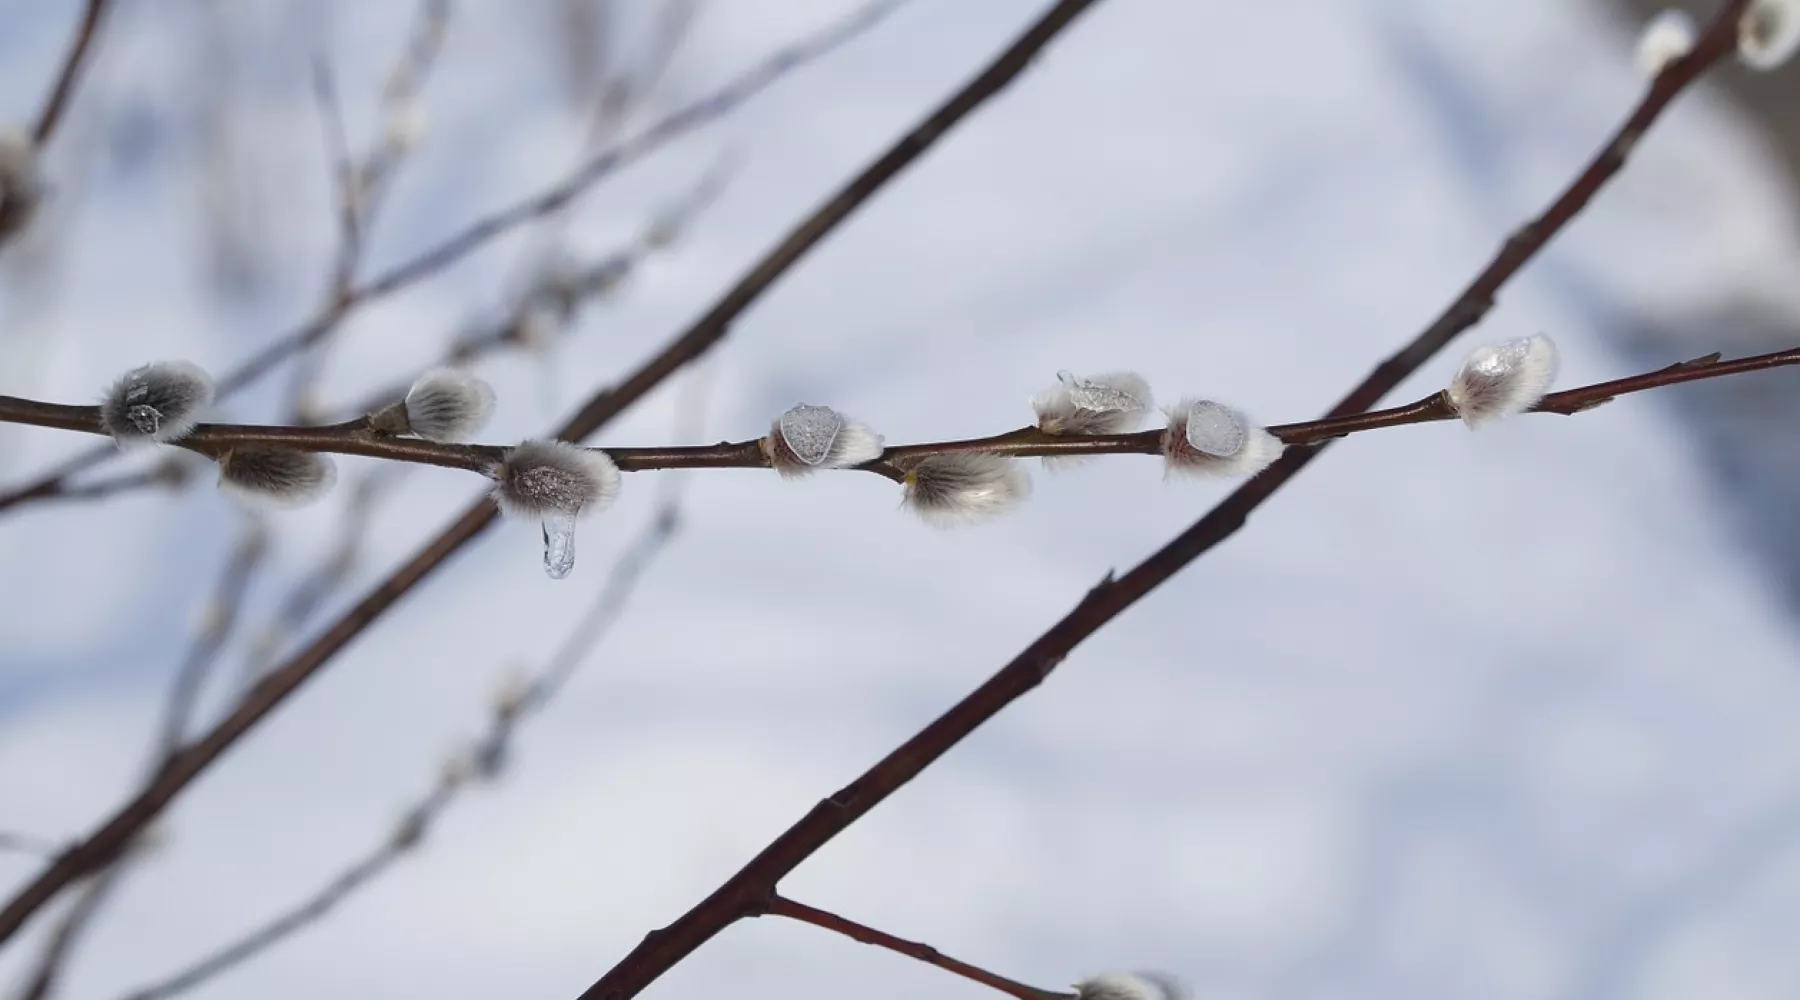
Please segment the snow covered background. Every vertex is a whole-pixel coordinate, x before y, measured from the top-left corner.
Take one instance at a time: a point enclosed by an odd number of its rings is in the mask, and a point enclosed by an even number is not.
[[[1791,539],[1781,506],[1746,504],[1717,468],[1760,464],[1727,436],[1695,433],[1700,387],[1470,434],[1453,425],[1410,428],[1343,441],[1219,549],[1079,648],[1055,677],[801,868],[790,894],[1046,988],[1117,966],[1171,969],[1205,998],[1787,998],[1800,994],[1800,696]],[[1215,393],[1274,423],[1314,415],[1437,312],[1510,231],[1564,184],[1641,92],[1628,32],[1591,4],[1371,0],[1236,4],[1109,0],[770,292],[708,361],[706,440],[751,437],[793,401],[829,402],[900,442],[1011,429],[1057,370],[1141,369],[1164,397]],[[1046,476],[1022,513],[990,526],[937,533],[899,511],[893,484],[852,474],[794,483],[747,470],[691,475],[687,525],[564,698],[524,734],[504,783],[468,796],[416,856],[321,925],[194,996],[569,997],[727,876],[803,812],[976,685],[1112,570],[1138,561],[1226,493],[1223,485],[1164,481],[1155,461],[1119,457]],[[0,262],[0,392],[79,402],[134,363],[178,356],[222,371],[307,314],[329,255],[334,226],[306,60],[328,51],[357,141],[368,138],[380,73],[404,37],[413,4],[124,2],[51,161],[59,198],[41,236]],[[370,631],[177,802],[165,848],[132,873],[76,957],[63,996],[115,998],[301,896],[385,833],[443,756],[477,730],[504,668],[546,656],[650,513],[658,491],[647,473],[584,532],[571,579],[544,578],[534,525],[493,529]],[[531,435],[655,351],[807,211],[1021,30],[1043,0],[916,0],[873,33],[584,199],[568,239],[590,253],[614,247],[729,149],[743,162],[719,204],[544,358],[513,354],[482,363],[502,402],[485,441]],[[0,516],[0,828],[74,837],[114,806],[136,781],[158,705],[237,528],[231,505],[203,487]],[[1767,349],[1708,317],[1743,309],[1777,331],[1800,314],[1794,195],[1751,125],[1706,91],[1684,97],[1596,206],[1508,291],[1475,337],[1557,336],[1569,386],[1722,350]],[[546,4],[461,0],[427,103],[431,137],[400,178],[371,250],[378,268],[562,174],[582,134],[557,75]],[[657,997],[984,997],[987,991],[917,963],[774,918],[734,926],[652,988]],[[457,327],[502,305],[531,241],[515,238],[353,319],[326,374],[339,403],[431,360]],[[773,49],[853,8],[849,0],[707,3],[650,112],[700,94]],[[479,491],[468,475],[418,470],[382,508],[346,607]],[[0,9],[0,119],[30,116],[65,43],[76,2]],[[194,95],[207,91],[235,117],[246,254],[210,265]],[[270,569],[247,599],[250,630],[334,539],[342,497],[281,518]],[[0,482],[14,482],[89,441],[15,427],[0,432]],[[678,380],[601,433],[600,444],[666,443],[685,391]],[[194,26],[208,6],[233,24],[223,79]],[[284,377],[226,408],[234,419],[275,417]],[[22,976],[48,919],[0,956],[0,984]],[[1742,380],[1732,398],[1791,396],[1795,374]],[[1438,388],[1456,360],[1446,355],[1405,388],[1409,398]],[[8,892],[40,862],[0,855]]]

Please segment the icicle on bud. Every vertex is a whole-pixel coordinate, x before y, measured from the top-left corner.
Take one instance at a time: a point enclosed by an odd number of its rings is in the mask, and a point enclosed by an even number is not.
[[[108,389],[99,409],[103,427],[121,447],[158,442],[172,442],[188,434],[197,424],[201,411],[211,403],[214,389],[210,377],[197,366],[185,361],[164,361],[141,366],[120,377]]]
[[[617,495],[621,477],[616,465],[604,452],[589,450],[566,442],[551,440],[527,440],[507,453],[505,460],[491,473],[496,482],[492,495],[502,512],[510,517],[539,520],[543,531],[545,572],[553,579],[563,579],[572,571],[575,557],[575,522],[585,514],[607,507]]]
[[[1800,0],[1754,0],[1739,18],[1738,53],[1742,62],[1759,71],[1773,70],[1789,60],[1800,47]]]
[[[1692,18],[1683,10],[1671,8],[1662,11],[1647,22],[1638,39],[1636,57],[1640,69],[1653,78],[1670,64],[1687,55],[1695,44],[1697,32]]]
[[[1477,348],[1466,359],[1447,389],[1447,398],[1453,410],[1471,429],[1528,410],[1545,396],[1557,373],[1557,351],[1551,338],[1540,335]]]
[[[1255,425],[1240,411],[1212,400],[1186,399],[1167,410],[1169,421],[1161,442],[1167,471],[1221,477],[1243,478],[1256,474],[1280,457],[1286,445],[1265,429]]]
[[[35,141],[23,128],[10,125],[0,125],[0,242],[22,230],[30,221],[42,201],[43,187]]]
[[[938,527],[948,527],[989,519],[1011,511],[1030,495],[1030,480],[1014,461],[1002,455],[980,452],[946,452],[910,460],[905,464],[904,503],[928,523]]]
[[[1037,415],[1036,425],[1043,433],[1054,435],[1119,433],[1135,429],[1142,416],[1153,404],[1151,391],[1145,379],[1133,372],[1109,373],[1083,379],[1063,370],[1057,374],[1059,384],[1034,396],[1030,402]]]
[[[864,425],[848,419],[830,407],[804,404],[799,404],[784,412],[773,422],[770,434],[758,442],[774,469],[786,478],[804,476],[816,470],[852,467],[878,458],[883,450],[884,439]]]
[[[464,440],[480,430],[491,416],[495,397],[491,385],[468,372],[452,368],[440,368],[426,372],[413,383],[400,406],[387,408],[371,420],[378,428],[395,433],[410,433],[429,440],[444,442]]]
[[[1085,980],[1075,985],[1077,1000],[1186,1000],[1188,990],[1175,978],[1165,973],[1151,972],[1110,973]]]
[[[336,480],[336,466],[328,456],[285,447],[248,444],[234,447],[218,459],[220,487],[254,507],[297,507],[313,502],[329,492]]]

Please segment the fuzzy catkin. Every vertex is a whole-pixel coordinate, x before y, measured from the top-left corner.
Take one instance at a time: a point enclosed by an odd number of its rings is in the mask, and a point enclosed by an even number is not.
[[[199,367],[184,361],[163,361],[140,366],[115,380],[108,388],[99,407],[102,427],[121,447],[178,440],[192,431],[205,407],[211,404],[214,389],[210,377]]]
[[[1009,512],[1030,496],[1030,480],[1014,461],[1004,456],[980,452],[950,452],[920,457],[905,464],[904,503],[928,523],[941,528],[990,519]]]
[[[336,481],[336,467],[328,456],[282,447],[250,444],[234,447],[218,459],[221,487],[253,505],[260,506],[289,507],[310,503],[328,492]]]
[[[528,440],[513,448],[493,474],[496,484],[491,494],[504,514],[519,519],[542,520],[550,516],[579,517],[608,506],[617,495],[621,478],[617,466],[604,452],[592,451],[567,442],[552,440]]]

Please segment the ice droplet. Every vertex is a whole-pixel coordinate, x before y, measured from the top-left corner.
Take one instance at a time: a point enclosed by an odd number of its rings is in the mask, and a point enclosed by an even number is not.
[[[544,566],[546,574],[552,579],[564,579],[571,573],[575,562],[575,517],[565,514],[553,514],[544,519],[541,524],[544,543]]]
[[[799,404],[782,413],[779,424],[782,438],[797,459],[808,465],[817,466],[825,461],[843,426],[843,417],[830,407]]]
[[[1070,401],[1077,408],[1097,412],[1125,412],[1145,409],[1144,403],[1131,393],[1090,380],[1079,378],[1067,371],[1060,371],[1056,374],[1060,382],[1068,388]]]
[[[1193,404],[1188,413],[1186,436],[1188,443],[1199,452],[1219,458],[1229,458],[1239,453],[1244,447],[1247,437],[1247,430],[1242,419],[1236,412],[1221,404],[1203,400]]]
[[[158,432],[162,419],[162,414],[154,407],[147,405],[140,404],[131,406],[126,413],[127,420],[140,432],[146,435],[154,436]]]

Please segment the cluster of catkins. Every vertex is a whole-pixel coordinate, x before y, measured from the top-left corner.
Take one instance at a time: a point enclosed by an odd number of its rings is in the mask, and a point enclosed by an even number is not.
[[[1752,0],[1739,19],[1736,50],[1740,60],[1748,67],[1764,72],[1776,69],[1800,51],[1800,0]],[[1692,18],[1683,10],[1672,8],[1663,11],[1647,22],[1640,36],[1637,51],[1638,65],[1653,77],[1692,51],[1697,39],[1697,30]]]
[[[546,571],[557,579],[567,575],[574,562],[574,522],[611,504],[620,489],[620,469],[605,452],[558,440],[531,440],[513,447],[486,473],[496,482],[491,495],[504,514],[542,524]],[[1012,510],[1030,494],[1030,482],[1016,459],[994,451],[949,450],[895,458],[892,463],[903,475],[903,503],[930,524],[945,526],[983,520]],[[1187,398],[1167,409],[1159,448],[1170,473],[1239,478],[1254,475],[1278,458],[1286,445],[1235,407],[1209,399]],[[178,441],[192,432],[214,393],[207,374],[188,362],[167,361],[135,368],[112,384],[100,406],[101,426],[123,447]],[[1471,427],[1528,409],[1542,399],[1555,375],[1556,353],[1550,339],[1541,335],[1475,350],[1458,370],[1444,396],[1452,410]],[[770,467],[786,478],[865,465],[883,456],[883,438],[830,407],[800,404],[779,415],[758,444]],[[1032,397],[1038,431],[1051,436],[1109,435],[1134,430],[1153,405],[1147,380],[1129,372],[1080,377],[1062,371],[1057,385]],[[368,417],[367,432],[449,442],[462,441],[486,424],[495,398],[487,383],[463,371],[445,368],[427,372],[412,385],[403,400]],[[335,467],[327,455],[279,445],[244,443],[221,450],[217,457],[221,487],[250,502],[284,507],[306,503],[326,493],[335,481]],[[1071,462],[1071,457],[1051,457],[1046,462]]]

